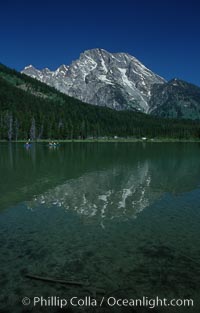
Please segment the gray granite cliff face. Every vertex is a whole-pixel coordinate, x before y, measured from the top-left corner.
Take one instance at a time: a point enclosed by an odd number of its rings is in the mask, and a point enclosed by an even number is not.
[[[31,65],[24,68],[23,73],[39,80],[51,86],[68,95],[89,103],[96,105],[105,106],[118,110],[129,109],[136,109],[142,112],[148,112],[152,86],[155,84],[161,84],[165,82],[165,80],[148,69],[134,57],[126,53],[110,53],[102,49],[91,49],[93,50],[88,50],[81,54],[78,60],[74,61],[70,66],[62,65],[55,71],[51,71],[47,68],[40,70],[36,69]]]

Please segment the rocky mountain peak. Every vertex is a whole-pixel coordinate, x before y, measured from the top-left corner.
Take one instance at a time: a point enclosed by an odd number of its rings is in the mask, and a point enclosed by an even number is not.
[[[127,53],[111,53],[103,49],[95,48],[81,53],[80,57],[69,65],[61,65],[55,72],[44,70],[40,71],[32,67],[26,67],[22,72],[54,87],[62,92],[86,102],[96,105],[105,106],[119,110],[126,109],[136,109],[146,113],[149,108],[149,100],[151,96],[151,89],[154,84],[162,84],[166,81],[144,66],[139,60]]]

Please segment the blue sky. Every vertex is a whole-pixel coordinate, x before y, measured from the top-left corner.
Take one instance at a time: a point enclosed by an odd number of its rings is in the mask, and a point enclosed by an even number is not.
[[[177,77],[196,84],[200,86],[200,4],[196,1],[191,0],[186,3],[179,1],[159,1],[149,0],[137,1],[133,0],[113,1],[106,0],[96,1],[78,0],[68,1],[41,1],[12,1],[8,0],[1,4],[0,33],[0,62],[10,67],[20,70],[27,65],[32,64],[38,68],[48,67],[53,70],[62,64],[70,64],[72,60],[78,59],[80,53],[90,48],[103,48],[111,52],[127,52],[136,57],[152,70],[167,79]]]

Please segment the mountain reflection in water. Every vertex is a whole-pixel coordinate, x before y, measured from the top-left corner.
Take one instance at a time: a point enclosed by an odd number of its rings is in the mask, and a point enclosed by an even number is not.
[[[54,294],[62,298],[76,296],[82,297],[85,291],[78,287],[44,283],[27,279],[27,274],[81,282],[89,282],[91,286],[102,287],[108,294],[118,298],[141,298],[141,296],[177,299],[192,298],[195,302],[194,312],[200,312],[199,294],[200,280],[198,273],[200,254],[199,248],[200,244],[199,224],[200,212],[200,192],[198,188],[200,180],[200,145],[196,143],[85,143],[77,143],[61,144],[59,149],[51,150],[44,144],[35,144],[27,151],[22,144],[5,144],[0,145],[0,216],[0,254],[2,291],[0,307],[0,312],[13,313],[21,313],[26,311],[19,300],[26,296],[32,298],[36,295],[42,295],[44,298]],[[188,308],[180,307],[177,313],[187,312]],[[109,310],[121,313],[121,307]],[[88,312],[86,308],[81,308],[81,312]],[[51,313],[58,312],[53,307]],[[165,312],[159,307],[156,311]]]
[[[80,215],[91,218],[99,223],[103,226],[103,221],[118,218],[122,219],[135,218],[139,212],[156,200],[162,193],[163,191],[153,190],[151,186],[151,171],[150,173],[148,162],[144,162],[144,163],[133,168],[129,167],[115,167],[110,170],[88,173],[76,179],[72,179],[63,184],[51,189],[40,195],[35,196],[28,204],[29,207],[33,209],[40,205],[53,206],[58,206],[66,210],[71,210],[75,211]]]
[[[89,218],[94,222],[100,224],[104,227],[104,222],[113,219],[126,220],[132,218],[136,218],[137,214],[152,204],[164,194],[168,192],[176,195],[196,188],[199,183],[200,162],[197,155],[189,154],[189,150],[183,150],[184,146],[180,146],[178,151],[177,146],[172,145],[170,150],[166,150],[161,159],[162,149],[159,155],[152,154],[150,159],[148,147],[139,146],[139,151],[143,152],[140,159],[137,155],[138,151],[135,151],[132,159],[126,156],[126,162],[123,164],[114,159],[108,169],[96,171],[88,171],[76,178],[70,179],[59,185],[43,193],[34,196],[28,203],[28,207],[35,210],[41,205],[49,207],[57,206],[67,211],[74,211],[81,216]],[[155,153],[157,148],[155,145]]]

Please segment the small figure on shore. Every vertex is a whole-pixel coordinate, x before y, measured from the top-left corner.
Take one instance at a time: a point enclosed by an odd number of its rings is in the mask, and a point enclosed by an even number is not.
[[[25,145],[26,149],[29,149],[31,146],[31,142],[29,138],[28,140],[25,144],[24,147]]]

